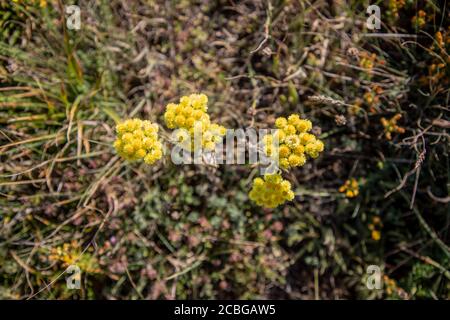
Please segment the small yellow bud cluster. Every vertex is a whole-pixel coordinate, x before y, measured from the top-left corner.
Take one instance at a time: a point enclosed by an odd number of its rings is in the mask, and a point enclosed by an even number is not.
[[[428,51],[432,57],[432,60],[427,63],[428,73],[421,76],[419,80],[420,84],[423,86],[429,85],[436,86],[440,88],[445,88],[449,87],[449,83],[450,81],[448,76],[447,67],[450,63],[450,26],[448,26],[447,30],[443,29],[435,33],[434,40],[430,46]]]
[[[406,1],[404,0],[389,0],[389,5],[390,13],[396,18],[398,18],[399,14],[398,11],[405,6]]]
[[[394,293],[398,293],[402,291],[402,289],[397,287],[396,281],[395,280],[390,278],[386,275],[383,276],[383,281],[385,289],[386,292],[388,296],[392,295]]]
[[[411,20],[413,27],[417,27],[419,28],[423,27],[426,23],[426,18],[427,16],[425,11],[423,10],[419,10],[417,14],[418,15],[413,16],[413,17]]]
[[[324,144],[312,134],[308,133],[312,128],[312,124],[310,120],[302,119],[296,114],[291,114],[288,118],[280,117],[276,119],[275,125],[278,129],[274,135],[267,135],[264,137],[265,153],[270,157],[278,157],[280,168],[287,169],[302,166],[306,163],[306,154],[312,158],[317,158],[324,149]],[[275,140],[278,140],[278,149],[276,146]]]
[[[76,257],[72,256],[71,253],[73,248],[77,248],[77,242],[73,239],[71,243],[64,243],[63,246],[59,246],[51,249],[51,252],[49,256],[49,260],[55,262],[60,261],[64,263],[64,265],[70,265],[74,263],[76,259]]]
[[[381,239],[381,232],[382,224],[381,220],[379,216],[374,216],[372,219],[372,224],[371,222],[368,226],[369,230],[371,230],[371,236],[373,240],[378,241]]]
[[[290,201],[294,199],[294,194],[291,188],[291,183],[288,181],[283,179],[280,174],[267,174],[262,178],[258,177],[253,180],[253,185],[251,190],[249,194],[250,199],[256,203],[257,205],[269,208],[274,208],[282,204],[286,201]]]
[[[387,119],[383,117],[380,121],[384,128],[385,134],[385,136],[387,140],[391,140],[392,138],[392,133],[399,133],[401,134],[405,132],[404,128],[397,125],[397,121],[401,118],[401,114],[395,114],[391,119],[387,120]]]
[[[441,55],[445,57],[446,56],[448,56],[447,52],[448,51],[446,47],[446,46],[450,45],[450,26],[448,26],[447,30],[440,31],[436,31],[434,41],[431,45],[430,50],[432,50],[438,53],[440,52]],[[447,62],[450,62],[449,61],[448,57],[447,58]]]
[[[339,188],[339,192],[344,193],[345,193],[346,197],[351,198],[356,197],[359,193],[359,186],[357,181],[353,178],[350,178],[352,179],[346,181],[344,185],[343,185]]]
[[[67,268],[68,266],[76,264],[84,271],[88,273],[97,273],[101,272],[98,264],[98,260],[92,255],[92,247],[85,251],[81,250],[83,249],[78,241],[73,240],[69,243],[65,243],[61,246],[56,247],[52,248],[48,256],[48,260],[54,264],[60,264],[63,268]]]
[[[348,112],[352,115],[356,115],[360,113],[362,109],[363,100],[359,98],[356,98],[354,104],[349,107]]]
[[[166,107],[166,111],[164,115],[165,122],[168,128],[173,129],[184,129],[185,132],[181,131],[177,133],[177,143],[189,142],[184,146],[189,149],[193,149],[189,146],[193,145],[194,139],[194,135],[197,133],[201,134],[201,143],[203,148],[207,150],[214,150],[216,143],[220,142],[226,131],[224,127],[210,121],[209,115],[207,113],[208,106],[207,108],[208,99],[205,94],[192,94],[189,96],[184,96],[180,99],[179,104],[169,103]]]
[[[33,5],[39,3],[39,5],[42,9],[43,8],[47,7],[47,0],[33,0],[29,1],[23,0],[13,0],[13,2],[18,3],[23,5],[27,5],[27,7],[28,9],[28,5]]]
[[[365,69],[372,70],[377,60],[377,56],[375,53],[369,54],[368,52],[364,51],[360,54],[360,59],[359,63],[360,67],[361,67]]]
[[[162,145],[158,138],[158,126],[147,120],[133,119],[129,119],[116,125],[117,137],[114,146],[120,156],[130,161],[143,159],[146,164],[153,164],[162,157]]]

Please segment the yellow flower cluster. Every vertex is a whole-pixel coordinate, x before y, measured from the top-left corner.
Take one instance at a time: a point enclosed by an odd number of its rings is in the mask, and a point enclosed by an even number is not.
[[[114,146],[120,156],[130,161],[143,159],[146,164],[153,164],[162,157],[162,145],[158,138],[158,126],[147,120],[133,119],[128,119],[116,126],[117,136]]]
[[[393,16],[397,18],[399,16],[398,11],[405,6],[406,2],[405,0],[390,0],[389,3],[389,5],[390,11]]]
[[[291,183],[288,181],[283,179],[280,174],[267,174],[262,178],[258,177],[253,180],[253,185],[251,190],[249,194],[250,199],[260,206],[268,208],[274,208],[282,204],[286,201],[290,201],[294,199],[294,194],[291,188]]]
[[[450,44],[450,25],[447,30],[444,30],[436,32],[433,43],[430,47],[430,52],[433,58],[428,65],[428,75],[423,75],[420,79],[420,83],[423,85],[427,85],[427,84],[444,88],[448,88],[449,80],[447,69],[447,67],[450,63],[450,56],[448,48]]]
[[[263,137],[264,151],[268,157],[279,161],[279,166],[284,169],[289,169],[294,167],[303,166],[306,162],[306,156],[313,158],[317,158],[324,149],[324,144],[311,133],[312,125],[311,121],[306,119],[301,119],[298,114],[292,114],[288,118],[280,117],[276,119],[275,124],[277,129],[274,134],[270,134]],[[281,174],[278,173],[274,174],[265,174],[263,178],[259,177],[254,179],[252,188],[249,194],[250,199],[259,205],[268,208],[274,208],[284,203],[284,202],[293,200],[294,196],[290,182],[282,178]]]
[[[440,53],[445,56],[447,51],[446,46],[450,44],[450,26],[445,30],[441,31],[437,31],[435,35],[435,40],[430,48],[432,50],[439,49],[435,51]],[[450,60],[447,59],[447,61],[450,61]]]
[[[351,198],[356,197],[359,193],[359,186],[357,181],[353,178],[350,178],[352,179],[346,181],[344,185],[343,185],[339,188],[339,192],[344,193],[345,193],[346,197]]]
[[[417,14],[417,15],[414,16],[411,21],[414,27],[419,27],[419,28],[423,27],[426,23],[426,12],[422,10],[419,10]]]
[[[288,118],[280,117],[276,119],[275,125],[278,129],[274,135],[266,135],[264,138],[264,150],[268,157],[278,157],[280,168],[287,169],[302,166],[306,163],[306,154],[312,158],[317,158],[324,149],[324,144],[312,134],[308,133],[312,128],[312,124],[310,120],[302,119],[296,114],[291,114]],[[275,145],[278,139],[278,147]]]
[[[387,120],[387,119],[383,117],[380,121],[384,128],[385,134],[386,139],[391,140],[392,138],[392,133],[399,133],[401,134],[405,132],[405,129],[397,125],[397,121],[401,118],[401,114],[395,114],[391,119]]]
[[[369,108],[369,112],[373,113],[377,113],[379,105],[380,105],[380,98],[384,91],[381,87],[377,85],[373,85],[363,95],[364,101],[368,106]]]
[[[201,134],[201,144],[204,149],[209,150],[214,150],[216,143],[220,142],[226,131],[224,127],[215,123],[211,123],[209,115],[207,113],[207,109],[208,97],[204,94],[192,94],[189,96],[184,96],[180,98],[179,104],[169,103],[166,107],[164,118],[167,127],[171,129],[185,129],[177,133],[177,142],[188,149],[193,149],[192,146],[194,142],[194,136],[196,133]],[[183,143],[187,141],[187,145]]]
[[[397,284],[395,280],[386,275],[383,275],[383,279],[384,289],[387,296],[395,297],[397,299],[399,298],[405,300],[409,300],[410,298],[409,294],[402,288]]]
[[[383,278],[385,290],[387,294],[388,295],[392,295],[392,294],[397,292],[399,288],[397,286],[396,281],[390,278],[386,275],[384,275]]]
[[[352,115],[356,115],[360,113],[362,109],[363,100],[360,98],[356,98],[353,104],[348,108],[348,112]]]
[[[370,70],[373,69],[374,66],[377,59],[377,55],[375,53],[369,54],[368,52],[364,51],[363,51],[360,56],[360,59],[359,64],[362,68]]]
[[[60,263],[64,269],[71,265],[76,265],[80,267],[84,272],[93,273],[97,273],[101,272],[98,263],[97,259],[91,254],[92,248],[91,246],[87,251],[83,252],[81,246],[76,240],[73,240],[69,243],[65,243],[61,246],[56,247],[51,249],[50,254],[48,257],[48,261],[55,263]]]
[[[423,76],[420,80],[422,84],[426,84],[429,83],[433,85],[438,84],[447,85],[448,81],[448,77],[446,75],[446,64],[442,63],[433,63],[429,65],[428,66],[428,74],[427,76]]]
[[[23,0],[14,0],[12,1],[16,3],[23,4],[32,5],[38,2],[40,7],[43,8],[47,6],[47,0],[39,0],[37,1],[33,0],[29,1]]]
[[[376,216],[375,215],[372,219],[372,224],[371,222],[368,226],[369,230],[371,230],[371,236],[373,240],[378,241],[381,239],[381,233],[382,223],[380,217]]]

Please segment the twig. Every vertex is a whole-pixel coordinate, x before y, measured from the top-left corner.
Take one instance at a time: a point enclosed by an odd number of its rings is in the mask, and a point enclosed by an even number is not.
[[[416,206],[413,206],[412,211],[413,209],[413,212],[416,216],[419,221],[420,224],[423,228],[430,236],[434,241],[443,251],[449,258],[450,256],[450,249],[438,236],[435,231],[432,230],[420,213]],[[402,195],[404,199],[408,201],[408,199],[405,193],[401,192],[400,194]]]

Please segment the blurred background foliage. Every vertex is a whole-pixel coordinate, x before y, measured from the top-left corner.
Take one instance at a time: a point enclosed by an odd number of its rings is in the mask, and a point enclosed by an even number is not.
[[[435,1],[375,1],[381,8],[382,34],[366,29],[368,1],[318,1],[290,0],[246,1],[72,1],[13,0],[0,3],[0,297],[6,299],[140,299],[211,298],[340,299],[449,299],[449,162],[448,158],[450,33],[448,3]],[[194,91],[208,94],[211,117],[228,128],[272,128],[276,117],[296,112],[314,121],[314,130],[327,146],[322,156],[287,175],[297,193],[294,201],[271,211],[254,206],[247,197],[252,177],[259,173],[252,165],[217,166],[173,165],[168,158],[154,166],[125,163],[115,154],[112,145],[115,121],[135,116],[161,123],[166,104]],[[82,290],[67,290],[64,271],[73,262],[82,269]],[[65,5],[76,4],[81,8],[81,30],[69,30],[65,24]],[[382,290],[367,290],[367,266],[378,265],[384,273]]]

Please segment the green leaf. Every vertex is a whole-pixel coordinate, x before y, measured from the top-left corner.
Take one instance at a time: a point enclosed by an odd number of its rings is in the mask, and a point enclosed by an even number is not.
[[[109,107],[105,107],[105,106],[100,109],[113,120],[116,122],[114,123],[119,123],[121,121],[121,117],[111,108]]]

